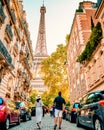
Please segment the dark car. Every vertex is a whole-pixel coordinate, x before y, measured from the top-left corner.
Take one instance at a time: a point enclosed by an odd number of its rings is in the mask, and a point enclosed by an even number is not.
[[[90,128],[93,128],[95,130],[104,130],[104,90],[99,91],[101,90],[89,93],[85,96],[84,96],[80,102],[79,109],[77,113],[77,118],[76,123],[77,121],[77,127],[81,126],[82,125],[86,126]]]
[[[20,113],[18,108],[16,108],[15,102],[10,99],[6,99],[6,102],[1,96],[0,99],[0,130],[8,130],[11,124],[17,123],[19,126],[20,122]]]
[[[19,107],[20,111],[20,118],[24,121],[31,120],[31,112],[29,108],[28,108],[24,102],[18,101],[20,102],[16,102],[17,107]]]
[[[77,111],[79,107],[79,103],[77,102],[74,103],[74,104],[70,106],[70,111],[67,112],[66,116],[66,120],[69,120],[71,122],[76,122],[77,112]]]
[[[35,116],[36,114],[36,107],[32,107],[31,110],[31,116]]]
[[[69,106],[66,106],[63,112],[63,119],[66,119],[66,115],[69,110]]]

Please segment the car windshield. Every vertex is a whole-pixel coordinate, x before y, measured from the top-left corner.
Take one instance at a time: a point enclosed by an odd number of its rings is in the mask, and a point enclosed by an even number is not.
[[[3,103],[3,99],[1,97],[0,99],[0,105],[4,104]]]
[[[73,106],[73,108],[78,108],[79,107],[79,103],[75,103]]]
[[[104,91],[100,92],[104,95]]]

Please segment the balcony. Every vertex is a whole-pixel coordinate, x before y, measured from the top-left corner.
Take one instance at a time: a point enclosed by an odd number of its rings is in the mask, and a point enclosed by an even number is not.
[[[7,0],[8,3],[10,3],[10,0]]]
[[[20,60],[24,60],[26,56],[26,53],[22,50],[20,50]]]
[[[2,7],[2,3],[0,1],[0,19],[1,23],[3,23],[5,19],[6,16],[5,15]]]
[[[27,78],[27,74],[24,72],[22,72],[22,78],[26,79]]]
[[[18,37],[19,39],[20,40],[21,40],[20,31],[20,30],[17,26],[15,29]]]
[[[4,0],[0,0],[3,6],[5,5],[5,4]]]
[[[17,55],[18,53],[18,43],[17,41],[14,45],[14,50],[16,53]]]
[[[12,38],[13,40],[13,35],[12,30],[10,25],[7,25],[6,28],[6,30],[5,30],[11,42]]]
[[[16,17],[15,13],[13,9],[11,9],[11,12],[14,23],[16,22]]]
[[[9,53],[6,48],[3,44],[1,40],[0,41],[0,54],[2,54],[10,65],[13,67],[12,63],[12,59]]]
[[[25,64],[27,69],[30,70],[30,66],[29,65],[27,57],[26,59],[25,57],[24,62]]]
[[[22,73],[21,69],[18,69],[17,72],[17,77],[19,77],[23,74]]]

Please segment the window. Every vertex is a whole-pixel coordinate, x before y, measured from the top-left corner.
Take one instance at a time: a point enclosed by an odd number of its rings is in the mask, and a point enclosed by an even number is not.
[[[104,97],[104,91],[99,92],[102,94],[103,94]]]
[[[100,51],[100,55],[103,55],[103,51]]]
[[[89,104],[94,102],[95,100],[95,94],[91,93],[93,94],[89,94],[87,100],[86,99],[86,104]]]
[[[86,104],[86,102],[88,95],[84,96],[86,97],[83,97],[80,103],[82,105]]]
[[[73,108],[78,108],[79,107],[79,103],[75,103],[73,106]]]
[[[96,63],[96,59],[94,59],[94,65]]]
[[[102,95],[100,93],[96,93],[96,99],[95,97],[96,101],[97,102],[103,99]]]

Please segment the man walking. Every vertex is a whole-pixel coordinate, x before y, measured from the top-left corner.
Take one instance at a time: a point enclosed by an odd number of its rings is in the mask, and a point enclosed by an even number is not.
[[[54,130],[56,130],[58,119],[59,121],[59,129],[61,129],[62,120],[62,116],[63,110],[63,108],[64,110],[63,105],[65,106],[66,103],[64,99],[61,95],[61,92],[58,92],[58,96],[54,99],[55,108],[55,112],[54,125]]]

